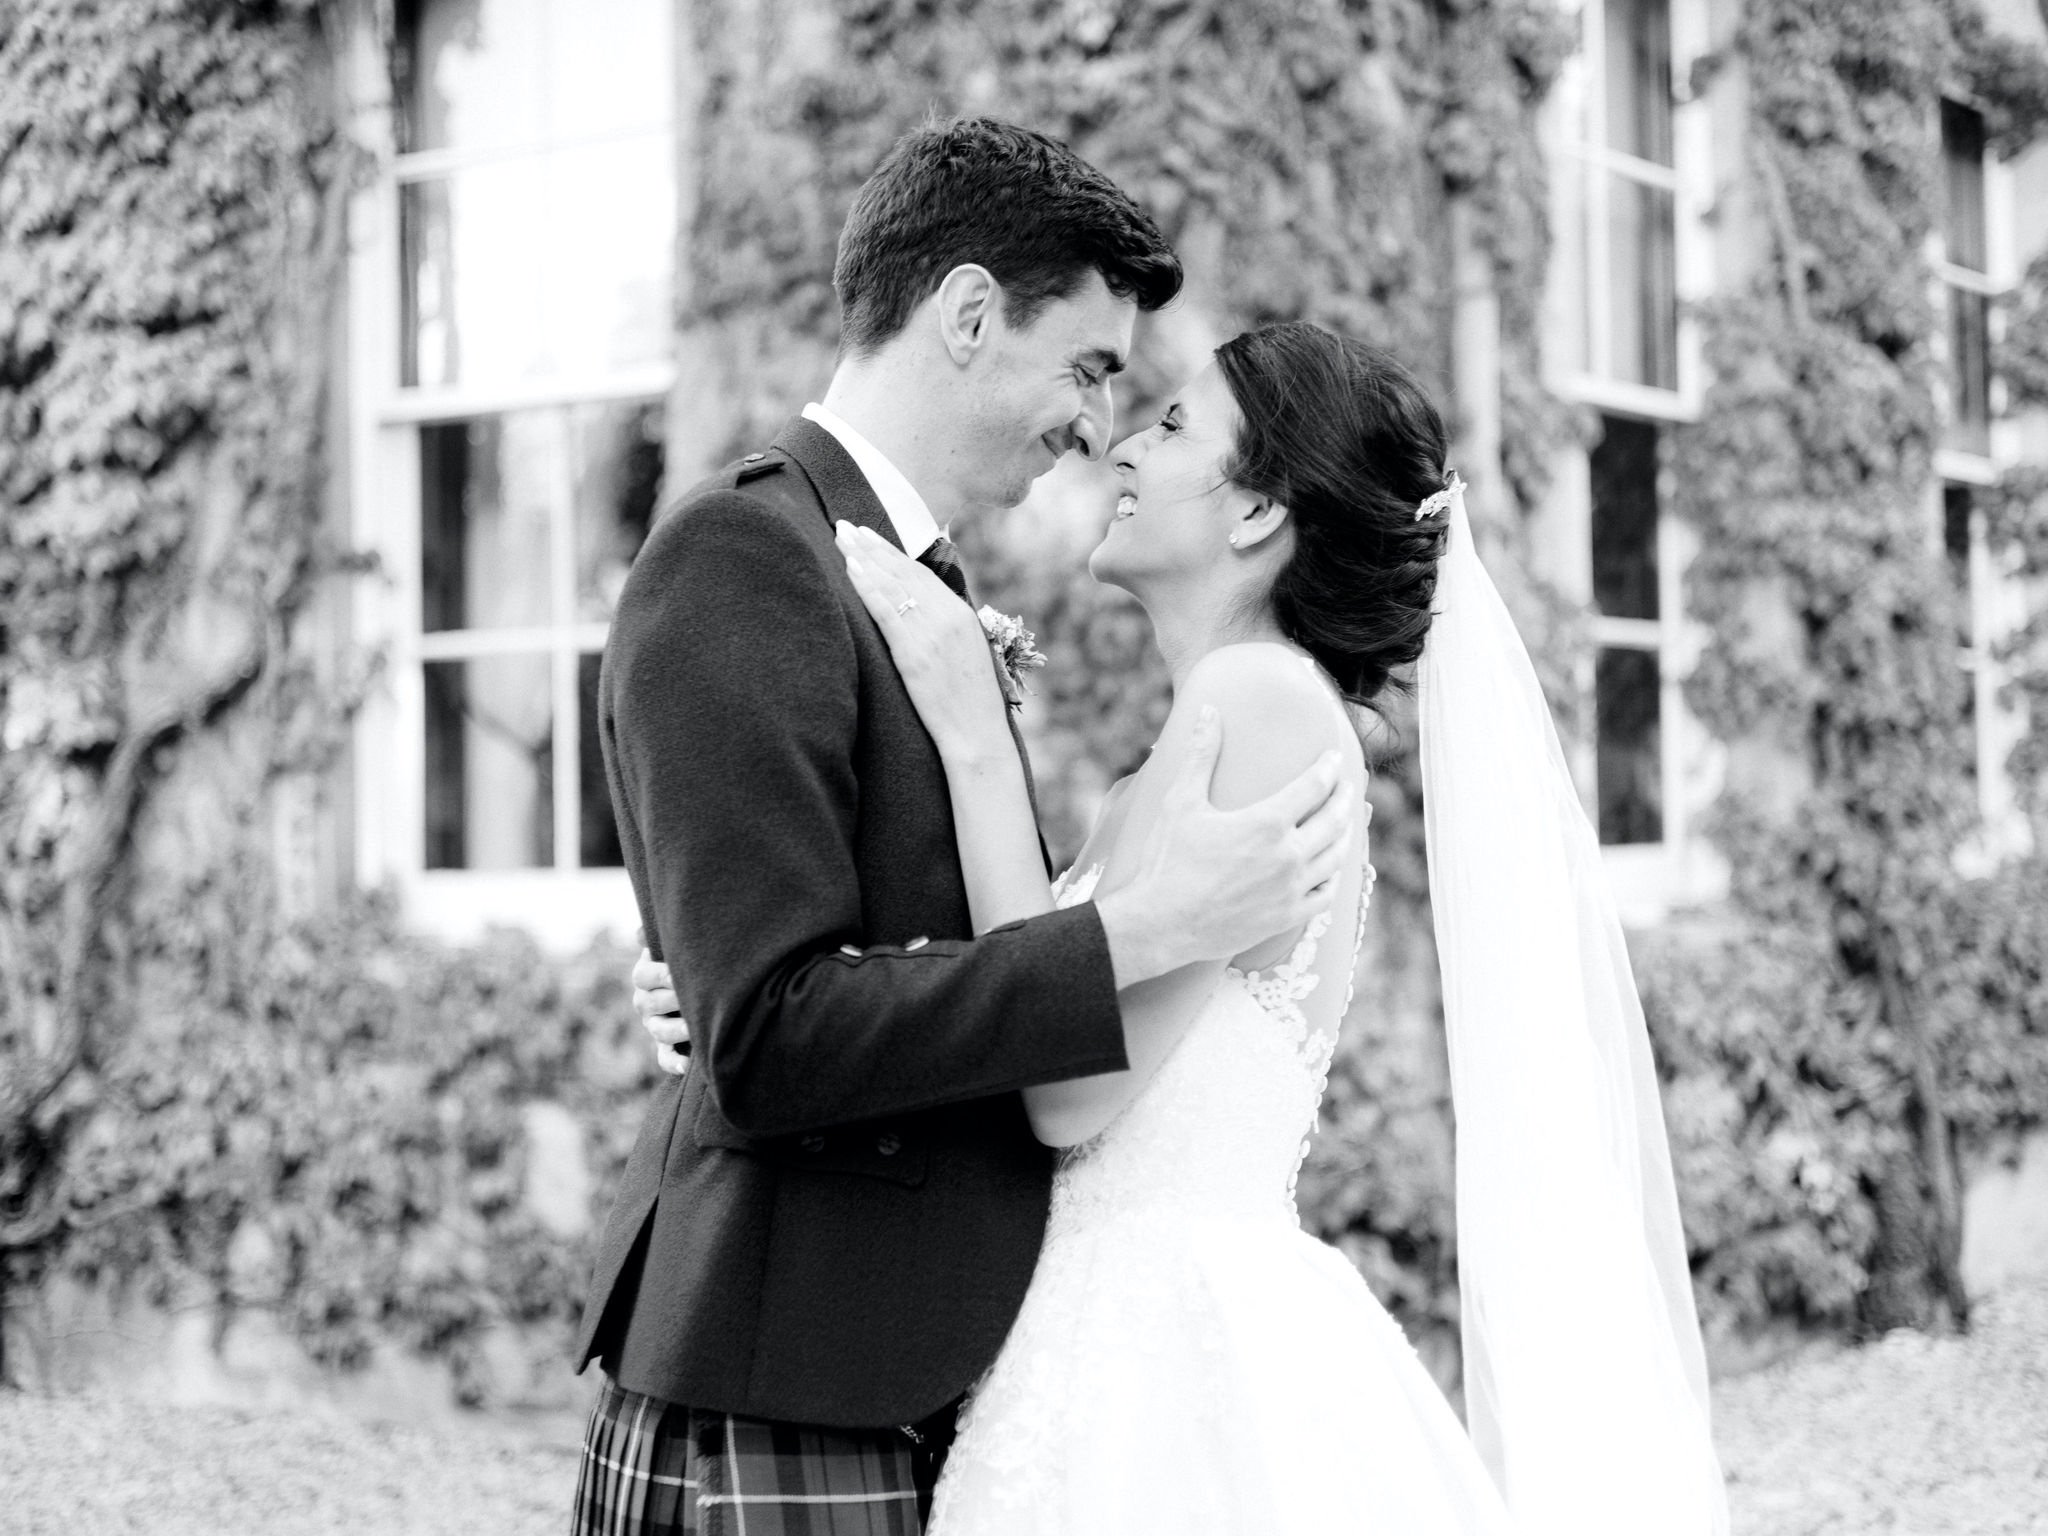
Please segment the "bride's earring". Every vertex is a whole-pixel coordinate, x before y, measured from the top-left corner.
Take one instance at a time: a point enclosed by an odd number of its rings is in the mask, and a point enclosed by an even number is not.
[[[1234,547],[1238,545],[1239,540],[1239,536],[1237,532],[1231,532],[1228,537],[1228,544]]]

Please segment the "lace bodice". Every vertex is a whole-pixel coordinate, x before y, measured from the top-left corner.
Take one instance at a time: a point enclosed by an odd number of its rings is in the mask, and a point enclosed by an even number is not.
[[[1064,1229],[1098,1215],[1128,1222],[1153,1211],[1168,1216],[1254,1217],[1295,1221],[1293,1190],[1327,1078],[1335,1038],[1329,1030],[1312,1028],[1302,1006],[1331,975],[1348,980],[1357,945],[1341,955],[1321,955],[1333,919],[1328,912],[1312,921],[1283,961],[1263,971],[1227,970],[1190,1028],[1150,1081],[1102,1133],[1062,1154],[1047,1241],[1057,1241]],[[1098,866],[1061,878],[1056,897],[1064,907],[1090,898],[1102,871]],[[1370,879],[1359,897],[1358,923],[1362,925]]]

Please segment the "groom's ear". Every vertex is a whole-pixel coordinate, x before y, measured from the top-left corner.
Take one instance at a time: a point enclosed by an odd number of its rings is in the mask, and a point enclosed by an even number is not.
[[[941,341],[955,364],[965,366],[991,336],[1001,303],[1001,288],[985,267],[971,263],[954,267],[942,280],[935,296]]]

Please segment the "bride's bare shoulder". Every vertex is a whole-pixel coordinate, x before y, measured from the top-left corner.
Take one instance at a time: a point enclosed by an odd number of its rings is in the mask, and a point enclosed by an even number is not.
[[[1189,673],[1174,704],[1175,723],[1185,729],[1203,705],[1217,709],[1223,729],[1222,753],[1216,775],[1214,801],[1220,806],[1247,802],[1272,792],[1304,770],[1323,752],[1335,748],[1351,756],[1357,741],[1330,685],[1302,652],[1275,642],[1248,642],[1218,648],[1202,658]]]

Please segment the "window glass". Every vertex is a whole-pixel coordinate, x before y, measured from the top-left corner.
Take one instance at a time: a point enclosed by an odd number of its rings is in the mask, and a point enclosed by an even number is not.
[[[1981,114],[1958,103],[1946,100],[1940,104],[1946,198],[1945,236],[1947,261],[1979,273],[1987,270],[1987,254],[1984,181],[1985,129]]]
[[[553,861],[553,721],[550,664],[545,653],[425,663],[425,868],[499,870],[545,866]]]
[[[1969,747],[1965,755],[1968,775],[1974,783],[1978,770],[1975,742],[1976,712],[1975,670],[1976,662],[1972,561],[1974,497],[1969,486],[1949,482],[1943,486],[1943,543],[1952,589],[1956,595],[1956,646],[1961,675],[1961,714]]]
[[[1603,436],[1590,455],[1594,599],[1599,610],[1607,616],[1644,619],[1659,618],[1657,554],[1659,431],[1650,423],[1609,416],[1603,418]]]
[[[400,0],[396,12],[393,78],[401,152],[486,150],[531,145],[547,140],[660,128],[668,114],[671,23],[670,0]]]
[[[402,383],[407,386],[499,386],[559,376],[592,376],[661,361],[671,354],[669,277],[675,216],[673,167],[667,141],[652,137],[482,164],[404,185],[401,191]]]
[[[626,402],[580,406],[571,417],[575,453],[573,500],[576,620],[583,622],[609,621],[631,564],[651,525],[663,475],[663,414],[659,402]]]
[[[1669,0],[1605,0],[1606,110],[1609,148],[1666,166],[1672,164],[1672,92]]]
[[[1946,436],[1948,446],[1981,455],[1990,454],[1990,389],[1991,367],[1989,337],[1990,299],[1986,294],[1951,285],[1948,290],[1950,364],[1951,368],[1951,410]]]
[[[577,753],[581,790],[575,825],[559,828],[586,867],[622,862],[598,745],[595,709],[599,660],[586,625],[606,623],[651,520],[663,473],[660,402],[642,400],[544,408],[426,425],[420,429],[422,631],[443,637],[440,656],[426,663],[426,868],[502,869],[550,864],[556,843],[551,767],[555,732]],[[445,655],[477,644],[464,635],[511,627],[538,629],[535,654],[458,660]],[[550,704],[555,658],[574,658],[579,709],[574,720],[557,718]]]
[[[559,483],[563,438],[559,411],[546,410],[429,425],[421,429],[421,491],[422,627],[426,632],[547,625],[552,622],[548,552],[551,535],[550,488]]]
[[[1610,172],[1607,192],[1609,259],[1609,292],[1605,297],[1609,335],[1609,373],[1620,380],[1665,389],[1677,388],[1677,336],[1675,204],[1672,192]]]
[[[662,476],[662,413],[658,402],[628,400],[522,411],[427,425],[420,429],[422,630],[428,633],[607,621],[651,519]],[[558,524],[573,529],[574,611],[556,611],[553,549]]]
[[[579,864],[583,867],[621,867],[625,863],[602,757],[598,707],[598,688],[602,657],[597,653],[585,653],[578,658],[578,684],[579,702],[577,744],[581,797],[579,809]]]
[[[1604,646],[1596,661],[1597,784],[1600,840],[1604,844],[1655,843],[1663,837],[1659,659],[1656,651]]]
[[[1957,591],[1967,597],[1970,587],[1971,520],[1973,509],[1973,499],[1969,486],[1948,482],[1943,489],[1943,543],[1951,580]],[[1963,644],[1969,644],[1968,632],[1964,631]]]

